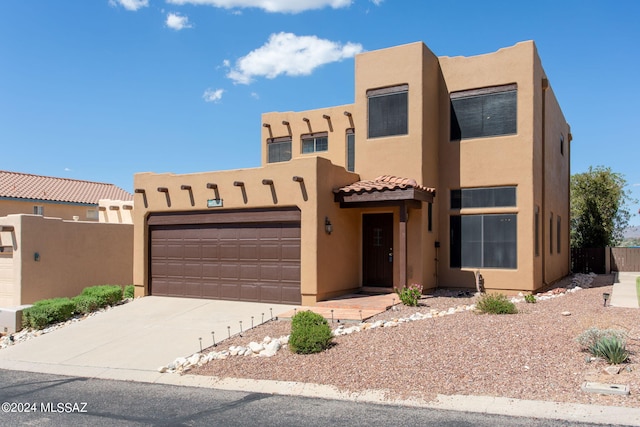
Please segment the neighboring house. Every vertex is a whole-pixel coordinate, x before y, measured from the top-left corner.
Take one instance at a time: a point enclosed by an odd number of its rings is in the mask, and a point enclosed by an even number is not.
[[[107,199],[131,202],[134,198],[130,193],[112,184],[36,175],[5,171],[0,171],[0,217],[12,214],[32,214],[71,220],[90,221],[98,222],[100,217],[99,210],[99,199]]]
[[[355,103],[310,111],[265,113],[262,117],[262,164],[260,168],[179,175],[144,173],[135,174],[134,247],[134,280],[137,294],[312,304],[321,300],[368,287],[397,288],[416,282],[428,289],[439,287],[475,288],[478,271],[488,291],[530,292],[546,287],[569,273],[569,189],[570,129],[555,98],[533,42],[528,41],[489,54],[470,57],[437,57],[421,42],[356,55],[355,62]]]

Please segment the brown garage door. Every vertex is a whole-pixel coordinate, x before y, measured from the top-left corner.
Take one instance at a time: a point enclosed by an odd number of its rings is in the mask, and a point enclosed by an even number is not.
[[[301,303],[300,278],[300,211],[273,211],[240,211],[215,213],[156,215],[149,218],[150,232],[150,294],[156,295],[297,304]]]

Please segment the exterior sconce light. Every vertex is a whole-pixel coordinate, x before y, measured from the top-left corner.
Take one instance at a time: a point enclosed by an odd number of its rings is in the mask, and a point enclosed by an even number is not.
[[[325,216],[325,230],[326,234],[331,235],[333,228],[331,223],[327,216],[326,218]]]
[[[40,260],[40,254],[37,252],[35,252],[34,255],[34,261],[39,262]]]
[[[603,293],[603,297],[604,305],[602,305],[606,307],[607,303],[608,299],[609,301],[610,295],[609,293]]]

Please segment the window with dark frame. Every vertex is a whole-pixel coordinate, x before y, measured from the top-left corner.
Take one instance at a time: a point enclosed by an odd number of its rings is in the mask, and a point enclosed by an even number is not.
[[[428,203],[428,231],[431,232],[432,230],[432,223],[433,209],[433,205],[432,203]]]
[[[355,129],[347,129],[346,134],[346,169],[351,172],[355,171]]]
[[[370,90],[367,91],[368,105],[368,138],[384,137],[408,134],[408,85],[405,84],[397,86]]]
[[[279,137],[277,138],[271,138],[267,140],[268,156],[267,162],[270,163],[282,162],[291,160],[292,145],[292,141],[290,137]]]
[[[44,214],[44,207],[42,206],[34,206],[33,209],[33,213],[34,215],[38,215],[43,216]]]
[[[561,253],[561,217],[557,215],[556,237],[557,249],[557,253]]]
[[[319,133],[307,134],[301,136],[302,146],[302,153],[305,154],[311,153],[318,152],[328,151],[328,132],[321,132]]]
[[[451,215],[450,220],[450,267],[455,268],[492,268],[517,269],[517,214],[487,214],[485,215]]]
[[[560,138],[560,151],[561,155],[564,155],[564,137],[561,133]]]
[[[450,140],[454,141],[466,139],[515,134],[517,133],[517,84],[499,86],[455,92],[450,94],[451,107],[450,112]]]
[[[504,187],[466,188],[462,189],[451,190],[450,199],[451,209],[473,208],[516,207],[516,186],[506,186]]]

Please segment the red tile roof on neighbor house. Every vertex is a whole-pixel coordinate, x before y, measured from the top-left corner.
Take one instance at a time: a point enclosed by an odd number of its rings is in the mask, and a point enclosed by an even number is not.
[[[129,201],[133,200],[133,195],[122,189],[112,184],[36,175],[5,171],[0,171],[0,198],[41,200],[72,203],[97,204],[100,199],[105,199]]]
[[[344,194],[372,192],[389,191],[400,189],[412,188],[435,194],[435,189],[426,187],[418,184],[414,179],[403,178],[387,175],[383,175],[371,180],[358,181],[352,184],[334,190],[334,193],[342,193]]]

